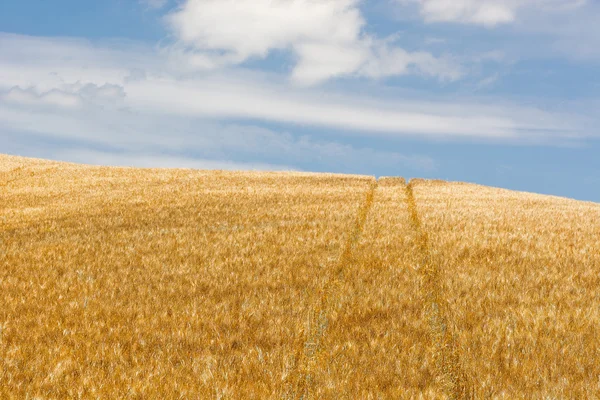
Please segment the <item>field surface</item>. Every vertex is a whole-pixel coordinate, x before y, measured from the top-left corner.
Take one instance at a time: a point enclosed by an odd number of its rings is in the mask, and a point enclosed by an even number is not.
[[[472,398],[529,399],[600,398],[600,205],[461,183],[360,176],[347,175],[138,169],[95,167],[0,155],[0,399],[150,399],[384,399],[411,398],[434,399]]]

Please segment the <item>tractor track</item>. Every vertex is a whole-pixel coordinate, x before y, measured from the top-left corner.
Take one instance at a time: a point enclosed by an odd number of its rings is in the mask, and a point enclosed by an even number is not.
[[[351,233],[346,239],[343,246],[343,250],[335,266],[330,273],[318,302],[313,308],[309,330],[303,347],[298,353],[296,365],[287,380],[292,386],[292,394],[286,397],[294,399],[305,399],[313,397],[314,383],[314,375],[319,366],[324,362],[322,353],[323,349],[323,340],[327,332],[330,316],[333,311],[336,297],[344,278],[346,267],[353,262],[353,251],[363,233],[367,218],[372,207],[376,190],[379,182],[375,179],[371,184],[364,202],[360,208]]]
[[[462,368],[460,360],[460,353],[453,338],[445,306],[445,301],[442,272],[437,264],[432,258],[431,247],[428,234],[423,228],[415,198],[413,180],[405,186],[407,204],[412,228],[416,236],[419,267],[418,270],[422,280],[421,291],[424,313],[429,323],[429,332],[434,351],[433,357],[436,374],[447,396],[452,399],[467,399],[474,398],[469,380]]]

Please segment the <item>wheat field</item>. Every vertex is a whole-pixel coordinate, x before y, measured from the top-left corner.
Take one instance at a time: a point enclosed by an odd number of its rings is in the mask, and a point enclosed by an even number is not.
[[[5,399],[309,399],[600,398],[600,205],[461,183],[362,176],[349,175],[114,168],[88,166],[0,155],[0,398]]]

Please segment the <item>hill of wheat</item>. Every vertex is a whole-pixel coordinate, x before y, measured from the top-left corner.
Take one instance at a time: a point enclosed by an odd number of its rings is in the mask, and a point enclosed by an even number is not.
[[[94,167],[0,155],[0,399],[124,398],[205,399],[239,399],[521,398],[600,398],[600,205],[466,184],[394,178],[294,173],[222,172]]]

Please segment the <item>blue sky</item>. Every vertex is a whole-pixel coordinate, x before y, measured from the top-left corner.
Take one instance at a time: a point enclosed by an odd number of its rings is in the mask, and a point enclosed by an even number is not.
[[[471,182],[600,202],[600,121],[597,111],[600,100],[600,3],[590,0],[110,0],[87,2],[69,0],[6,0],[0,3],[0,152],[94,164],[231,169],[297,170],[438,178]]]

